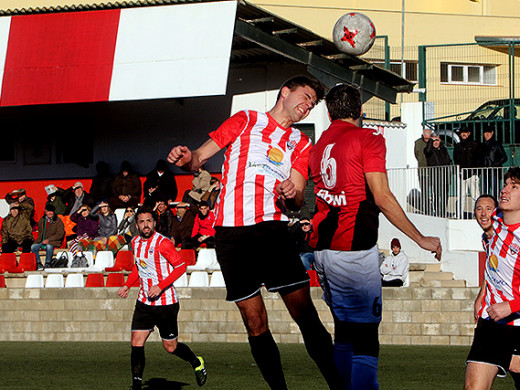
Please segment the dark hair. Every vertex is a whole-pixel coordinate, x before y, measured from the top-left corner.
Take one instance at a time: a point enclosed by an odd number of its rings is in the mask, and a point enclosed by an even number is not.
[[[508,169],[504,176],[504,183],[505,183],[507,179],[516,179],[519,183],[520,181],[520,168],[518,167],[512,167]]]
[[[280,88],[279,93],[278,91],[277,101],[279,101],[281,96],[282,89],[285,87],[289,88],[289,90],[294,91],[298,87],[303,87],[308,86],[313,89],[316,94],[316,103],[320,102],[323,98],[325,94],[325,88],[323,84],[319,81],[313,78],[308,77],[303,75],[299,75],[286,80]]]
[[[476,199],[474,207],[474,212],[476,209],[478,201],[484,198],[488,198],[492,200],[494,203],[494,207],[497,208],[498,206],[498,202],[495,196],[494,196],[490,194],[482,194]]]
[[[157,215],[155,211],[151,208],[148,206],[142,206],[136,211],[135,218],[136,223],[138,219],[140,214],[144,214],[149,213],[151,214],[154,221],[157,221]]]
[[[495,127],[491,124],[485,124],[484,126],[483,133],[487,133],[486,132],[490,133],[495,131]]]
[[[362,107],[360,90],[354,87],[346,84],[342,84],[334,87],[329,91],[326,97],[326,103],[328,111],[332,120],[352,118],[350,119],[358,119],[361,115]]]

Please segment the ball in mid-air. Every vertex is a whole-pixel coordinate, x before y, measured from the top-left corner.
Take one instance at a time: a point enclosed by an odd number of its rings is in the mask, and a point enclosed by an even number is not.
[[[336,23],[333,30],[333,41],[337,48],[342,52],[352,55],[361,55],[367,52],[372,46],[375,40],[376,32],[373,22],[365,15],[361,13],[353,13],[344,14]]]

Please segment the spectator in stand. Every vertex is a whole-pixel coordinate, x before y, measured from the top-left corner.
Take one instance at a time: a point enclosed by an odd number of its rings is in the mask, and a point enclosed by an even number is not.
[[[210,186],[209,188],[202,197],[202,201],[206,201],[208,203],[209,209],[213,211],[216,205],[220,191],[220,181],[219,179],[215,177],[211,177],[210,182]]]
[[[31,226],[36,226],[36,221],[34,220],[35,208],[35,204],[32,198],[27,196],[25,189],[19,189],[11,192],[6,195],[5,199],[8,204],[18,203],[20,205],[25,204],[27,207],[22,208],[29,213],[29,218]]]
[[[71,216],[79,210],[82,205],[87,205],[90,209],[94,206],[94,201],[90,194],[84,190],[84,185],[80,182],[76,182],[73,186],[67,189],[63,194],[62,198],[66,205],[66,209],[65,214]]]
[[[58,188],[53,184],[51,184],[47,186],[46,185],[45,190],[47,194],[47,204],[52,204],[55,208],[54,213],[58,215],[66,215],[66,206],[63,200],[63,193],[65,192],[62,188]]]
[[[306,270],[311,270],[314,263],[314,249],[310,247],[309,242],[312,232],[312,224],[309,218],[304,217],[293,225],[296,230],[294,232],[299,255]]]
[[[202,201],[199,206],[199,210],[194,222],[191,238],[192,245],[195,247],[200,247],[203,243],[209,248],[214,248],[215,244],[215,228],[214,230],[215,217],[214,213],[210,210],[207,202]]]
[[[94,219],[90,216],[91,207],[85,204],[80,207],[78,211],[71,215],[70,219],[77,224],[76,229],[77,237],[69,242],[69,249],[74,256],[81,250],[79,244],[81,240],[87,240],[92,239],[96,237],[98,233],[98,221]]]
[[[33,208],[30,202],[13,202],[10,206],[10,211],[8,216],[4,219],[1,230],[2,242],[2,251],[5,253],[14,253],[21,246],[23,254],[31,251],[31,246],[34,241],[34,237],[32,233],[32,229],[30,221],[30,216]]]
[[[483,166],[487,168],[497,168],[502,167],[507,160],[507,155],[501,143],[494,139],[494,127],[491,125],[486,125],[483,134],[484,140],[481,153],[483,161]],[[500,176],[497,169],[490,169],[484,172],[483,188],[487,188],[487,193],[492,194],[498,194],[501,188],[500,183]]]
[[[183,202],[187,202],[196,207],[201,201],[203,196],[210,188],[211,175],[201,167],[193,173],[194,177],[192,184],[192,189],[186,192],[183,197]]]
[[[125,238],[121,235],[116,234],[118,230],[117,225],[117,217],[106,202],[102,202],[90,211],[90,216],[94,219],[99,220],[99,224],[97,236],[92,240],[82,240],[81,243],[84,247],[84,249],[95,253],[102,250],[111,250],[115,255],[126,242]]]
[[[129,244],[134,236],[138,233],[136,224],[135,223],[135,210],[129,206],[125,211],[123,218],[118,227],[118,234],[124,237],[126,243]]]
[[[112,198],[110,198],[109,203],[112,209],[131,207],[136,208],[140,202],[141,192],[141,182],[139,177],[133,170],[129,162],[127,161],[122,161],[120,173],[114,178],[112,185]]]
[[[439,169],[434,171],[429,172],[433,190],[434,204],[434,210],[436,216],[443,217],[447,217],[446,210],[448,190],[451,180],[451,172]],[[446,148],[437,133],[432,133],[431,137],[424,149],[424,153],[427,160],[428,167],[435,167],[448,166],[452,164],[452,161]]]
[[[102,201],[106,202],[112,195],[112,191],[111,184],[112,186],[113,177],[110,172],[110,169],[108,165],[105,161],[99,161],[96,165],[97,174],[93,177],[92,182],[90,189],[90,194],[96,204],[102,202]]]
[[[175,211],[175,218],[173,219],[172,228],[170,235],[176,246],[180,245],[182,249],[188,249],[193,247],[191,244],[191,235],[192,233],[196,215],[188,202],[182,202],[177,205]]]
[[[153,210],[157,213],[156,226],[156,231],[169,238],[171,237],[171,233],[173,224],[173,221],[175,217],[171,209],[168,207],[167,202],[166,195],[161,195],[159,192],[159,197],[157,201]]]
[[[144,204],[146,204],[146,199],[151,198],[150,204],[153,208],[158,199],[154,199],[154,193],[159,190],[162,194],[166,196],[166,203],[174,202],[176,199],[178,191],[174,174],[169,170],[166,161],[162,159],[157,161],[155,169],[148,173],[146,177],[146,180],[143,185],[143,190],[145,198]]]
[[[401,249],[400,241],[396,238],[393,238],[391,242],[391,249],[392,251],[390,255],[386,257],[380,267],[380,270],[382,278],[382,286],[390,286],[399,287],[404,285],[408,277],[409,271],[409,262],[407,257]]]
[[[461,142],[455,144],[453,153],[454,163],[464,169],[462,176],[462,183],[461,196],[462,204],[465,205],[466,195],[468,191],[472,199],[472,205],[471,209],[473,209],[473,204],[480,195],[479,188],[479,180],[478,173],[475,168],[479,166],[479,153],[480,147],[478,142],[472,139],[471,134],[471,130],[465,126],[462,126],[459,132],[461,138],[462,138]]]
[[[418,162],[418,176],[421,194],[420,203],[417,208],[424,212],[426,214],[431,214],[431,181],[429,176],[427,160],[424,151],[427,144],[431,137],[431,129],[424,127],[422,137],[415,141],[414,150],[415,157]]]
[[[55,207],[48,202],[45,207],[45,211],[43,216],[38,223],[38,237],[35,242],[31,247],[31,251],[36,254],[37,264],[37,269],[39,270],[44,269],[39,252],[41,250],[46,250],[45,265],[48,265],[52,258],[55,247],[60,247],[63,241],[65,234],[65,229],[63,223],[55,211]]]

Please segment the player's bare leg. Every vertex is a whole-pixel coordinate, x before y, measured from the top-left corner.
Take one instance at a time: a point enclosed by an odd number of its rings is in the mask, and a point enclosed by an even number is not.
[[[310,296],[310,289],[308,285],[295,291],[282,295],[285,304],[292,317],[298,325],[301,331],[308,354],[314,360],[331,389],[344,389],[344,385],[336,369],[334,358],[334,349],[331,336],[323,325],[320,319]]]
[[[268,327],[268,321],[266,307],[260,294],[253,297],[236,303],[241,313],[246,328],[248,333],[251,352],[265,380],[272,389],[279,390],[283,390],[287,389],[281,363],[280,353]]]
[[[466,373],[465,386],[465,390],[486,390],[490,389],[496,376],[498,372],[498,367],[490,364],[473,362],[468,362]]]

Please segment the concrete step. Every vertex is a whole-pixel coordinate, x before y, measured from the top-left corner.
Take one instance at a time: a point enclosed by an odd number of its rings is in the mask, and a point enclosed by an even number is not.
[[[414,271],[410,270],[409,273],[410,284],[415,282],[419,283],[423,277],[424,275],[424,271]]]
[[[429,263],[425,264],[425,271],[430,272],[440,272],[441,270],[441,264],[439,263]]]
[[[420,283],[421,287],[466,287],[466,282],[463,280],[428,280],[422,279]]]
[[[423,278],[426,280],[454,280],[453,273],[449,272],[431,272],[425,271],[424,274]]]

